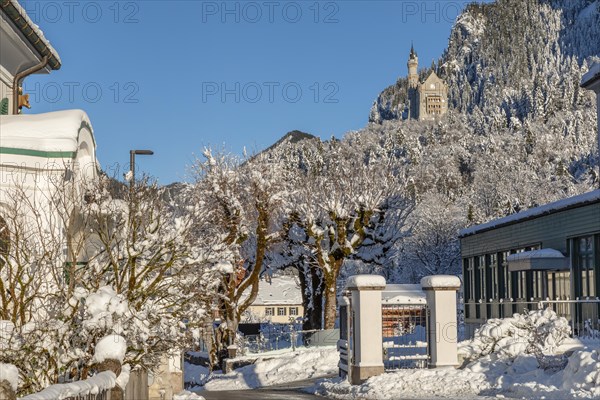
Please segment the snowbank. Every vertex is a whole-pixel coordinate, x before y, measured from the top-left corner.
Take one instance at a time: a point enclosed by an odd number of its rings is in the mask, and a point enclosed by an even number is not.
[[[323,347],[316,349],[302,349],[267,358],[262,356],[253,364],[236,370],[224,375],[214,375],[205,385],[205,390],[213,391],[251,389],[265,386],[269,386],[317,377],[321,377],[338,373],[339,355],[335,347]]]
[[[12,389],[16,392],[18,387],[19,381],[19,372],[17,368],[12,364],[8,364],[0,363],[0,381],[4,380],[8,381]]]
[[[186,362],[184,365],[184,384],[191,386],[198,386],[203,385],[208,377],[210,372],[208,368],[200,365],[197,365]]]
[[[338,378],[319,382],[310,391],[334,399],[353,399],[362,398],[375,399],[428,398],[436,396],[468,398],[482,396],[508,397],[533,400],[594,399],[600,397],[600,356],[597,347],[576,349],[569,357],[556,353],[559,345],[567,341],[569,329],[565,319],[557,316],[550,310],[541,310],[522,315],[516,315],[510,318],[490,320],[476,334],[475,339],[459,344],[460,352],[474,360],[461,369],[422,369],[402,370],[373,377],[361,385],[353,386]],[[564,362],[560,366],[561,370],[540,366],[546,356]]]
[[[331,380],[326,380],[316,384],[310,391],[313,393],[335,399],[377,399],[428,398],[435,396],[454,397],[472,396],[490,388],[490,384],[488,383],[484,374],[467,370],[443,369],[436,370],[422,369],[408,369],[391,373],[387,373],[371,378],[361,385],[351,385],[346,381],[339,378]]]
[[[122,363],[125,357],[127,349],[127,342],[121,335],[108,335],[100,340],[97,344],[92,362],[95,363],[101,363],[108,359],[112,359],[117,360]]]
[[[469,359],[478,358],[493,353],[497,353],[502,357],[514,358],[523,353],[533,353],[537,351],[546,354],[554,354],[563,341],[569,337],[571,329],[567,320],[548,308],[544,310],[538,310],[523,314],[516,314],[509,318],[488,320],[483,326],[476,331],[473,339],[459,344],[459,352],[464,358]]]
[[[173,400],[206,400],[202,397],[194,393],[187,391],[182,391],[182,392],[173,396]]]

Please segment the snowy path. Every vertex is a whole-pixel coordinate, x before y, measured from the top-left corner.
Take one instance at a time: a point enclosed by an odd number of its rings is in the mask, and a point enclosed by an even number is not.
[[[207,400],[251,400],[255,399],[260,400],[283,400],[324,399],[327,397],[318,396],[303,392],[303,389],[309,388],[317,381],[324,378],[318,378],[292,382],[271,387],[251,390],[213,391],[205,391],[197,392]],[[498,399],[495,397],[469,396],[453,398],[443,397],[433,397],[432,396],[417,398],[402,398],[402,400],[494,400]]]

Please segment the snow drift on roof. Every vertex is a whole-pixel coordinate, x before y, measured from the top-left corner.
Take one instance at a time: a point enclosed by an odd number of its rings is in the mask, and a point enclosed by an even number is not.
[[[382,292],[382,304],[400,304],[404,305],[409,304],[426,304],[426,296],[420,284],[388,284]]]
[[[506,259],[507,262],[520,260],[531,259],[550,258],[563,259],[566,257],[559,251],[554,249],[548,248],[544,248],[546,249],[541,249],[524,252],[509,255]]]
[[[259,282],[259,289],[257,297],[253,304],[254,305],[302,305],[302,300],[301,289],[294,276],[275,276],[271,278],[271,282],[261,279]],[[244,293],[244,298],[250,293],[250,289],[247,289]]]
[[[460,231],[459,237],[464,237],[517,222],[523,220],[553,213],[569,208],[583,205],[600,201],[600,190],[595,190],[590,192],[557,201],[533,208],[482,224],[473,226]]]
[[[0,148],[24,149],[28,150],[45,151],[74,152],[78,150],[78,139],[80,128],[84,125],[91,126],[87,114],[81,110],[68,110],[62,111],[31,115],[6,115],[0,116]]]

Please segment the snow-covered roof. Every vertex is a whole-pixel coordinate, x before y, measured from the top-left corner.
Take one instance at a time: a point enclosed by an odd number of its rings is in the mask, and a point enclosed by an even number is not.
[[[259,282],[259,289],[257,297],[253,304],[254,305],[302,305],[302,298],[301,289],[295,277],[291,276],[273,276],[269,282],[263,278]],[[250,290],[246,290],[243,295],[248,295]]]
[[[591,66],[589,70],[582,78],[581,86],[583,87],[587,87],[591,85],[595,82],[600,81],[600,63],[596,63]]]
[[[420,284],[388,284],[382,292],[382,304],[400,304],[404,305],[417,304],[426,304],[426,298]]]
[[[28,15],[25,9],[21,6],[17,0],[0,1],[1,8],[12,20],[17,27],[34,48],[39,52],[42,57],[47,55],[49,58],[49,63],[52,69],[59,69],[62,63],[59,54],[50,43],[39,26],[34,23]]]
[[[526,220],[531,219],[558,212],[591,204],[600,202],[600,190],[595,190],[590,192],[564,199],[533,208],[482,224],[473,226],[459,231],[459,237],[464,237],[509,225]]]
[[[559,251],[551,248],[544,248],[546,249],[541,249],[518,253],[513,254],[507,257],[506,260],[508,264],[508,270],[512,272],[528,270],[565,270],[569,269],[568,259]]]
[[[74,158],[78,149],[80,131],[85,128],[91,133],[93,142],[93,131],[87,114],[81,110],[67,110],[40,114],[24,115],[0,115],[0,154],[16,154],[30,156],[36,156],[48,158]]]

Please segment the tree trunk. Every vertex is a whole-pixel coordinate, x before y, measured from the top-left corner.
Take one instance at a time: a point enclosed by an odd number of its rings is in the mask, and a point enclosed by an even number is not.
[[[334,279],[332,284],[326,280],[325,290],[324,325],[324,329],[334,329],[335,325],[336,317],[337,304],[336,303],[336,292],[335,281]]]
[[[304,317],[302,329],[305,330],[319,330],[323,328],[323,279],[319,269],[314,267],[303,268],[302,266],[298,268],[303,301]]]

